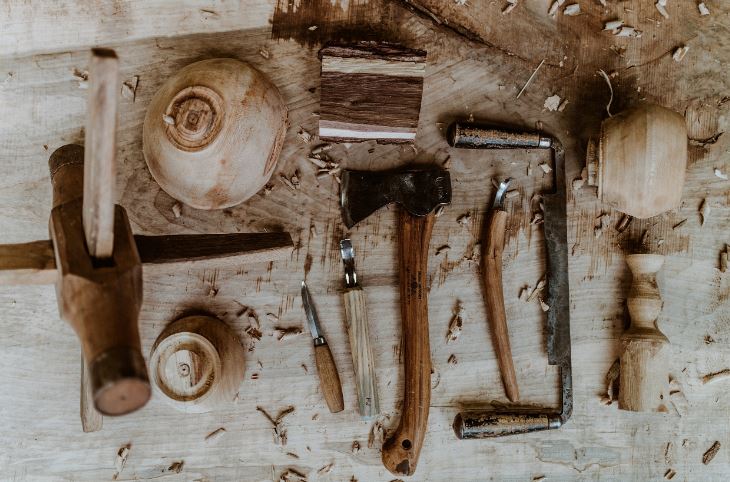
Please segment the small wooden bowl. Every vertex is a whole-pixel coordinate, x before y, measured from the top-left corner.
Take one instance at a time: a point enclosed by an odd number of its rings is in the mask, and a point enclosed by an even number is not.
[[[205,316],[189,316],[173,322],[161,333],[154,344],[150,358],[150,376],[154,390],[176,408],[184,412],[195,413],[207,412],[233,400],[243,379],[245,365],[244,350],[238,338],[226,324],[216,318]]]
[[[162,189],[176,199],[197,209],[221,209],[241,203],[259,191],[269,180],[279,157],[287,126],[287,108],[277,88],[256,69],[238,60],[223,58],[200,61],[187,66],[165,82],[153,98],[147,110],[143,130],[143,151],[149,170]]]

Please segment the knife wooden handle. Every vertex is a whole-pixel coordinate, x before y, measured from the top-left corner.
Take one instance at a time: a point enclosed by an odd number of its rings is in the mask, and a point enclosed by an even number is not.
[[[465,440],[472,439],[494,438],[503,436],[527,433],[551,429],[557,421],[557,417],[553,418],[547,413],[498,413],[486,411],[470,411],[457,414],[454,420],[453,427],[457,438]]]
[[[487,307],[487,314],[491,329],[492,338],[506,396],[512,402],[516,402],[519,398],[519,393],[512,356],[504,305],[502,278],[502,259],[507,217],[507,212],[501,209],[493,210],[485,233],[483,261],[484,295]]]
[[[371,419],[379,414],[379,402],[374,364],[374,359],[370,340],[364,291],[360,287],[347,290],[343,295],[347,327],[352,355],[358,398],[359,411],[363,419]]]
[[[325,342],[315,346],[315,360],[320,380],[320,385],[326,402],[331,413],[341,412],[344,408],[344,403],[342,389],[339,377],[333,356],[327,343]]]
[[[402,330],[404,353],[404,402],[399,426],[383,446],[382,459],[384,466],[392,473],[398,475],[412,475],[415,471],[427,428],[431,391],[431,360],[429,340],[427,271],[428,267],[428,248],[435,217],[433,213],[420,217],[413,216],[402,209],[399,221],[400,240],[399,247],[399,260]]]

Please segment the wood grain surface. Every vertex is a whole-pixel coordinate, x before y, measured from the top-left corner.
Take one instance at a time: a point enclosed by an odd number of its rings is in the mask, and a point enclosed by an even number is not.
[[[630,2],[580,2],[582,15],[548,17],[548,1],[526,0],[505,16],[500,2],[471,0],[464,5],[434,0],[353,3],[324,8],[308,17],[307,2],[250,1],[185,5],[153,0],[144,3],[103,1],[49,2],[11,0],[2,6],[0,97],[5,122],[0,123],[0,243],[21,243],[47,238],[51,198],[46,161],[58,146],[83,140],[86,95],[72,69],[85,70],[91,44],[113,47],[122,59],[120,80],[140,76],[135,99],[120,99],[117,192],[137,235],[291,231],[296,248],[288,259],[248,266],[207,262],[182,268],[164,264],[143,271],[145,290],[140,319],[143,353],[147,353],[164,326],[188,311],[207,310],[233,327],[247,347],[245,378],[230,409],[192,416],[178,413],[155,397],[138,414],[105,418],[102,431],[83,435],[78,418],[79,347],[73,331],[59,320],[52,286],[0,286],[0,363],[4,368],[0,383],[0,471],[5,479],[108,480],[114,475],[118,451],[130,444],[128,458],[117,479],[224,480],[277,480],[290,469],[325,480],[393,481],[380,459],[381,427],[389,434],[400,418],[403,383],[395,208],[381,210],[349,232],[358,256],[358,272],[366,281],[382,415],[372,424],[360,420],[344,317],[339,241],[346,232],[340,220],[337,182],[329,176],[321,179],[306,158],[319,141],[305,143],[296,136],[300,127],[315,134],[319,107],[319,47],[334,34],[366,34],[429,51],[416,149],[368,142],[327,151],[346,168],[383,169],[421,161],[442,163],[449,155],[454,197],[434,226],[428,268],[432,385],[428,432],[413,481],[529,480],[661,480],[670,468],[679,480],[724,480],[729,470],[726,378],[703,383],[703,376],[730,368],[730,279],[717,268],[730,231],[729,183],[712,173],[730,171],[727,133],[705,146],[692,142],[680,208],[646,221],[634,219],[622,233],[615,229],[623,215],[599,204],[592,188],[568,192],[571,304],[575,407],[572,419],[559,430],[484,441],[456,441],[451,425],[456,413],[468,407],[504,403],[496,357],[490,341],[479,278],[480,239],[492,177],[512,176],[519,196],[510,202],[503,266],[505,303],[523,404],[557,407],[557,373],[546,365],[544,315],[538,304],[518,300],[520,288],[536,284],[545,272],[542,226],[529,223],[539,203],[530,199],[552,182],[537,165],[550,160],[548,151],[491,152],[450,149],[443,136],[449,121],[468,117],[543,128],[566,144],[567,182],[579,177],[588,138],[597,136],[610,94],[597,69],[614,72],[612,114],[645,98],[685,114],[690,139],[703,140],[730,129],[730,81],[723,67],[730,58],[726,37],[730,6],[720,1],[704,0],[712,15],[700,17],[694,2],[668,2],[669,20],[659,16],[652,0]],[[291,116],[272,190],[226,211],[201,211],[183,206],[177,218],[173,200],[153,182],[142,156],[142,125],[147,104],[165,80],[187,64],[213,57],[237,57],[262,71],[280,89]],[[667,369],[681,387],[664,414],[631,413],[602,404],[606,374],[619,354],[631,277],[622,247],[642,237],[646,230],[649,245],[667,258],[658,279],[665,304],[657,324],[670,340],[673,353]],[[278,340],[273,327],[302,327],[305,319],[298,298],[303,275],[318,290],[317,303],[342,380],[346,410],[330,415],[320,393],[311,339],[301,334]],[[270,422],[255,409],[258,404],[273,414],[291,405],[296,409],[282,421],[289,441],[276,445]],[[618,18],[645,31],[641,38],[617,38],[602,30],[604,22]],[[457,341],[444,342],[458,300],[462,308],[463,330]],[[561,113],[544,110],[545,99],[555,93],[570,101]],[[261,340],[245,333],[251,323],[241,304],[261,319]],[[278,181],[278,174],[290,175],[301,173],[301,189],[292,191]],[[681,63],[671,59],[671,50],[682,43],[691,47]],[[705,198],[713,208],[703,227],[697,210]],[[710,464],[702,464],[703,455],[718,440],[722,446]],[[545,62],[519,100],[515,97],[544,58]],[[607,227],[596,237],[597,217],[609,215]],[[223,427],[214,441],[205,437]],[[332,463],[329,473],[317,472]]]

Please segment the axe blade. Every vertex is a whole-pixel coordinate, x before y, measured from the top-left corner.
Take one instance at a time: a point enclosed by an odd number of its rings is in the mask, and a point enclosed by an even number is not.
[[[414,216],[425,216],[441,205],[449,204],[451,200],[451,185],[449,171],[441,169],[425,169],[421,170],[393,171],[366,171],[344,170],[341,177],[342,182],[340,201],[343,220],[348,229],[379,209],[393,202],[397,203]]]

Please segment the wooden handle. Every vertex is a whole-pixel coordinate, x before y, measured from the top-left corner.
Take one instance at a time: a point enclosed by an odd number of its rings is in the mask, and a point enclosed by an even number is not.
[[[322,391],[330,412],[335,413],[342,411],[344,408],[344,403],[342,389],[339,376],[337,370],[332,354],[328,345],[325,343],[315,347],[315,360],[320,380],[320,384]]]
[[[80,411],[82,428],[85,433],[94,432],[101,430],[103,425],[103,417],[96,409],[94,405],[94,400],[91,380],[88,366],[82,354],[81,359]]]
[[[379,402],[374,364],[374,359],[370,340],[364,291],[360,288],[354,288],[344,292],[344,302],[347,327],[352,355],[358,398],[359,411],[363,419],[371,419],[379,414]]]
[[[429,339],[427,270],[428,266],[428,248],[435,217],[433,213],[423,217],[415,217],[402,209],[399,221],[400,240],[399,257],[402,333],[404,349],[404,402],[399,426],[390,438],[383,444],[382,457],[384,466],[395,475],[412,475],[415,471],[427,428],[430,401],[431,379],[431,360]]]
[[[502,259],[507,217],[507,212],[499,209],[492,212],[485,234],[483,260],[484,295],[486,301],[488,318],[491,328],[492,338],[506,396],[512,402],[516,402],[519,398],[519,393],[512,356],[505,311],[504,303],[502,277]]]
[[[83,188],[83,224],[88,250],[91,256],[101,258],[110,258],[113,252],[114,238],[114,200],[117,111],[118,98],[120,93],[118,60],[114,51],[109,49],[92,49],[89,67],[89,96],[87,104],[87,119],[85,135],[85,146]]]
[[[545,413],[506,413],[484,412],[464,412],[457,414],[453,426],[458,439],[477,439],[492,438],[510,435],[526,433],[551,429],[556,419]]]
[[[627,263],[633,275],[633,281],[627,301],[628,308],[631,319],[631,326],[621,337],[619,408],[625,410],[651,412],[664,410],[663,397],[667,396],[668,372],[666,355],[667,337],[656,327],[656,321],[661,311],[663,303],[656,280],[656,275],[663,265],[664,256],[654,254],[637,254],[627,256]]]

